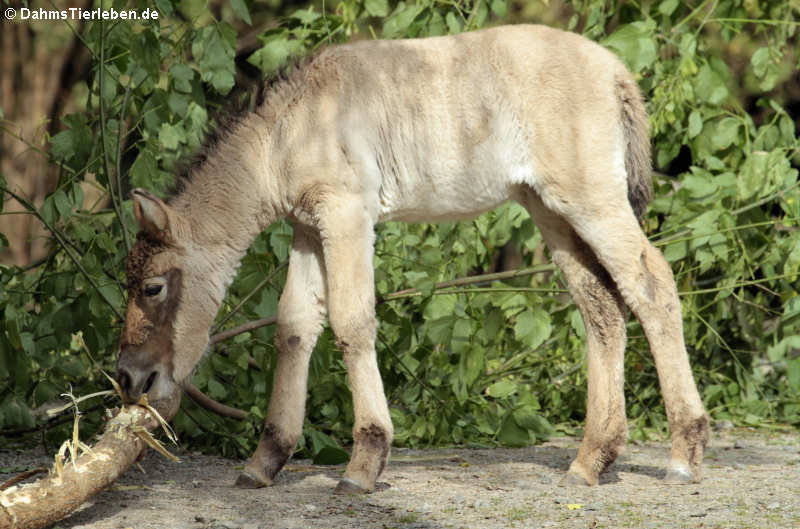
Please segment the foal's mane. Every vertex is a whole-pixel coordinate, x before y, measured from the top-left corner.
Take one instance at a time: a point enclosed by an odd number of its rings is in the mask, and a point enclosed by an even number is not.
[[[275,99],[279,99],[287,92],[294,88],[294,74],[303,69],[313,56],[292,60],[273,75],[263,78],[253,85],[238,84],[226,98],[225,102],[209,121],[203,132],[204,137],[202,145],[194,152],[181,158],[175,169],[175,181],[167,193],[167,202],[180,195],[191,180],[194,172],[200,170],[214,154],[219,146],[226,141],[246,117]]]

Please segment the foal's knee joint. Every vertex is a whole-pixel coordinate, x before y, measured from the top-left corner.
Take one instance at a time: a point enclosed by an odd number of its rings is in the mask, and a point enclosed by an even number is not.
[[[344,321],[331,321],[332,326],[337,339],[337,344],[344,355],[373,350],[377,328],[377,320],[373,317],[366,318],[352,319]]]
[[[281,352],[287,352],[291,353],[301,351],[310,347],[315,340],[321,330],[321,325],[314,322],[308,322],[304,325],[279,323],[274,337],[276,348]]]

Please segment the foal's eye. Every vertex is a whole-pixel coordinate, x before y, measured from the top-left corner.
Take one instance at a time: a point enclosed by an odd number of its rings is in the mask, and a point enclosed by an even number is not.
[[[145,285],[144,292],[145,296],[150,297],[156,296],[162,291],[163,285],[158,284]]]

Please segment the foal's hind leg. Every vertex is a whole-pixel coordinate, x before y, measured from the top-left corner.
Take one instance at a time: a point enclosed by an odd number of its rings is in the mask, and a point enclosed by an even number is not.
[[[599,476],[616,458],[623,448],[627,437],[627,427],[623,386],[623,364],[626,339],[626,315],[623,301],[612,280],[597,260],[590,248],[581,240],[565,220],[546,208],[534,193],[530,192],[523,201],[541,232],[556,264],[561,268],[573,298],[581,313],[586,328],[588,367],[588,391],[585,433],[576,458],[571,464],[567,478],[570,483],[596,485]]]
[[[612,203],[598,201],[598,194],[587,193],[573,201],[581,206],[573,208],[565,216],[578,234],[589,246],[615,282],[623,298],[639,320],[645,332],[655,361],[672,436],[672,448],[667,480],[671,482],[699,481],[704,448],[708,438],[708,419],[693,377],[684,343],[681,309],[672,272],[662,253],[647,240],[623,194]]]
[[[236,482],[237,487],[254,488],[271,484],[274,477],[290,457],[302,433],[307,385],[308,367],[311,353],[322,328],[325,316],[326,298],[322,252],[319,241],[302,227],[295,226],[293,242],[285,287],[279,302],[275,343],[277,351],[277,363],[274,375],[272,393],[262,435],[258,447]]]

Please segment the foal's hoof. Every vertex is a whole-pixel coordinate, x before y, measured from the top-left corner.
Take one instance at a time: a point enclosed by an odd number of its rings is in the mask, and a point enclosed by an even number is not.
[[[334,490],[334,494],[365,494],[371,492],[370,489],[363,487],[355,481],[349,478],[343,477],[339,482]]]
[[[243,489],[253,489],[262,488],[272,484],[271,483],[267,483],[256,477],[244,470],[238,477],[235,483],[235,487]]]
[[[686,466],[675,464],[674,465],[670,465],[665,476],[664,481],[667,484],[676,484],[674,485],[688,484],[694,482],[694,478],[692,473]]]
[[[587,486],[591,486],[595,483],[589,481],[578,473],[569,470],[559,482],[559,486],[566,487],[571,487],[578,486],[582,487]]]

